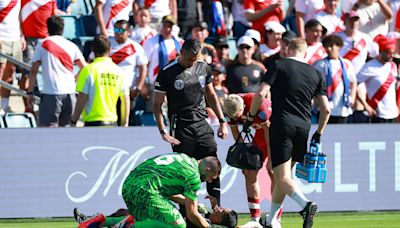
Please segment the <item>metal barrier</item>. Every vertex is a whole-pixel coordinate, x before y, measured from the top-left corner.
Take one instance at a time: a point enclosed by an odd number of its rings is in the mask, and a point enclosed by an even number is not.
[[[3,57],[7,59],[7,61],[8,61],[17,66],[26,70],[30,70],[31,66],[31,65],[20,61],[8,55],[1,53],[0,52],[0,57]],[[2,80],[0,80],[0,85],[5,88],[14,92],[21,96],[26,97],[28,96],[26,92],[26,91],[20,89]],[[40,102],[40,97],[36,96],[34,96],[35,102]],[[41,73],[40,71],[39,73]]]

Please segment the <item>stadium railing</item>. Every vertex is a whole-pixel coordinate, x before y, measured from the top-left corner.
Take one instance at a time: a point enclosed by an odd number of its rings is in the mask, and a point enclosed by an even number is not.
[[[31,66],[31,65],[28,64],[20,61],[8,55],[1,53],[0,52],[0,56],[6,58],[7,60],[8,61],[16,65],[21,68],[26,70],[30,70]],[[21,96],[26,97],[28,96],[26,92],[27,91],[22,90],[17,87],[13,86],[13,85],[6,82],[2,80],[0,80],[0,84],[1,86],[10,90]],[[36,102],[40,102],[40,97],[36,96],[34,96]],[[42,73],[40,72],[39,72],[40,74]]]

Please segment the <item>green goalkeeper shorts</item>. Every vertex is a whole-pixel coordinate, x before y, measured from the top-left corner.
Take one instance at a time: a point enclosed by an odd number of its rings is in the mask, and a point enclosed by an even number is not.
[[[128,208],[130,214],[133,215],[136,221],[143,221],[148,219],[155,220],[159,221],[166,224],[171,224],[177,221],[180,223],[184,223],[183,217],[180,213],[171,202],[169,199],[164,197],[159,194],[152,192],[148,190],[144,190],[139,187],[129,186],[124,185],[122,191],[123,198]]]

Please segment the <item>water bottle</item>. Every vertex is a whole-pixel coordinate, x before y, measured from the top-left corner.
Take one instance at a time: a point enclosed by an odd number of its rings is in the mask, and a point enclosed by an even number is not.
[[[319,144],[313,141],[310,143],[309,154],[309,159],[310,161],[309,168],[316,168],[317,166],[318,160],[319,148]]]
[[[325,153],[320,152],[318,155],[318,167],[322,168],[326,168],[327,161],[327,157]]]

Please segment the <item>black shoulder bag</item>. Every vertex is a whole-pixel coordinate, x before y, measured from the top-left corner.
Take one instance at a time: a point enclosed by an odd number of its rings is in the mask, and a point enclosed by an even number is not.
[[[227,163],[231,166],[241,169],[258,170],[262,167],[263,163],[263,154],[262,152],[255,143],[253,135],[250,132],[245,134],[243,138],[243,142],[238,142],[243,132],[242,130],[235,142],[235,144],[229,147],[228,154],[226,160]]]

